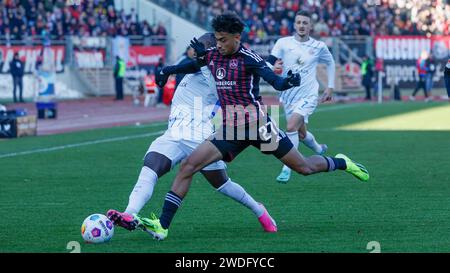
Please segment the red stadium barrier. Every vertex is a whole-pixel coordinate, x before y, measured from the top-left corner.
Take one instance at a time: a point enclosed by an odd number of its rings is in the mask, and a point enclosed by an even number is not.
[[[164,58],[162,59],[165,60],[166,52],[166,48],[163,46],[130,46],[129,51],[129,59],[127,65],[128,67],[143,66],[154,66],[158,64],[160,58]]]

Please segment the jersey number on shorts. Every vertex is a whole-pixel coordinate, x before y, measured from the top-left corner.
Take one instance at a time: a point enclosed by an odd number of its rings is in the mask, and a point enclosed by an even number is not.
[[[271,120],[270,122],[267,123],[259,128],[260,137],[263,141],[267,141],[271,139],[272,135],[276,134],[277,136],[279,132],[277,127],[275,127]],[[270,134],[269,132],[269,128],[271,132]]]

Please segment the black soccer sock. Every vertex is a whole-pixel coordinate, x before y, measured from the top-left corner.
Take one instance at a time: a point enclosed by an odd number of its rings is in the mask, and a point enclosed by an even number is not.
[[[329,172],[334,171],[337,169],[341,170],[345,170],[347,167],[346,163],[344,159],[331,157],[323,156],[326,159]]]
[[[165,229],[169,227],[172,220],[177,210],[181,205],[182,201],[182,198],[172,191],[169,191],[166,195],[166,196],[160,219],[161,226]]]

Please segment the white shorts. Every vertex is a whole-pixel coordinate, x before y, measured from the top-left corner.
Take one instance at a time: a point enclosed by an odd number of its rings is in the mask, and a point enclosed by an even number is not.
[[[173,135],[168,129],[164,134],[153,141],[150,146],[146,154],[150,152],[156,152],[164,155],[171,160],[172,168],[174,167],[184,159],[188,157],[203,141],[201,140],[191,140],[176,138]],[[206,171],[226,169],[226,164],[221,160],[210,164],[202,169]]]
[[[308,122],[309,116],[312,115],[316,108],[318,104],[318,96],[310,96],[308,97],[303,97],[301,98],[297,101],[289,105],[284,105],[286,116],[286,120],[289,120],[293,113],[296,113],[304,117],[304,121],[306,125]]]

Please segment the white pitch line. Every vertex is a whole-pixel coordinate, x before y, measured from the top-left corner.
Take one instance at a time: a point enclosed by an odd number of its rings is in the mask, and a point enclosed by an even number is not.
[[[159,131],[157,132],[149,133],[131,136],[118,137],[114,138],[103,139],[78,143],[71,144],[59,146],[48,148],[39,149],[7,154],[0,154],[0,159],[5,158],[19,156],[39,153],[55,151],[85,146],[97,144],[113,142],[134,139],[148,137],[152,136],[159,135],[165,132],[166,131]]]
[[[367,104],[359,103],[353,103],[355,104],[351,104],[337,105],[328,107],[320,108],[320,107],[320,103],[319,106],[318,104],[319,108],[316,109],[315,112],[324,112],[338,110],[350,108],[354,108],[358,107],[363,106],[367,107],[368,105]]]
[[[338,105],[327,107],[321,108],[317,108],[314,112],[314,113],[321,112],[325,112],[339,110],[351,108],[354,108],[362,106],[368,106],[364,104],[346,104],[344,105]],[[285,112],[284,111],[277,116],[282,117],[286,116],[285,115]],[[320,104],[319,105],[320,107]]]

